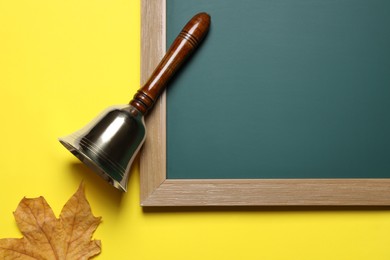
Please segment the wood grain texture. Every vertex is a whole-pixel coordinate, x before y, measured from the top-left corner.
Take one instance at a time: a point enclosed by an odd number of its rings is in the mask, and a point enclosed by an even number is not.
[[[141,187],[141,206],[148,206],[347,206],[381,206],[390,205],[390,179],[238,179],[210,180],[206,179],[180,180],[166,178],[166,97],[164,92],[147,119],[148,136],[140,157]],[[141,37],[142,41],[141,48],[141,79],[144,83],[165,53],[165,0],[143,0],[141,14]]]
[[[165,181],[166,177],[166,139],[165,141],[166,131],[165,125],[166,119],[166,95],[164,91],[146,118],[147,137],[144,146],[140,153],[140,168],[141,204]],[[165,37],[165,0],[141,0],[141,86],[145,83],[163,56],[166,50]]]
[[[390,201],[390,180],[384,179],[274,179],[261,180],[257,179],[239,180],[234,179],[218,180],[175,180],[167,179],[158,189],[141,204],[145,206],[247,206],[360,206],[364,205],[379,206],[389,205]]]

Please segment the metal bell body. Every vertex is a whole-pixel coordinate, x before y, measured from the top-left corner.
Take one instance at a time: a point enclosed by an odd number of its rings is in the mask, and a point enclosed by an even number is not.
[[[59,141],[72,153],[79,159],[115,187],[123,191],[127,191],[127,187],[129,171],[133,161],[145,140],[146,135],[146,131],[143,114],[130,105],[123,105],[121,106],[112,106],[105,110],[96,118],[86,126],[73,134],[60,138]]]

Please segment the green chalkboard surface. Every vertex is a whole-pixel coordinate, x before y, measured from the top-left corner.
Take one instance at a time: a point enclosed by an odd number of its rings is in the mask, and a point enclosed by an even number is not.
[[[177,179],[314,178],[390,178],[390,0],[248,0],[241,1],[231,0],[219,1],[201,0],[195,1],[167,0],[167,40],[168,46],[188,19],[201,10],[208,12],[212,18],[212,27],[202,47],[169,86],[167,100],[167,178]]]

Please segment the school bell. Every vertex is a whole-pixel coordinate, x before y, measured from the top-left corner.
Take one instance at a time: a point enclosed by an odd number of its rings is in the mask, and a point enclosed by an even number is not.
[[[123,191],[127,191],[127,185],[130,168],[137,154],[145,140],[146,132],[144,120],[144,116],[153,105],[158,97],[164,89],[168,81],[190,55],[198,46],[208,31],[210,23],[210,16],[205,13],[199,13],[192,18],[182,30],[175,40],[168,51],[143,87],[138,90],[129,104],[125,105],[111,107],[102,112],[99,116],[82,129],[72,134],[65,137],[59,138],[59,141],[73,154],[81,161],[113,186]]]

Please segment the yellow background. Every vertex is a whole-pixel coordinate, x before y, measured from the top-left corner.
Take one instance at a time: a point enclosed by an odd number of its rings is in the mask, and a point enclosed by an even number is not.
[[[143,210],[139,205],[139,175],[137,167],[133,169],[129,183],[129,192],[123,195],[107,184],[84,166],[59,144],[57,137],[68,134],[83,126],[105,108],[111,105],[127,103],[139,86],[140,76],[140,1],[135,0],[0,0],[0,215],[0,237],[21,237],[12,214],[23,197],[44,196],[58,217],[63,205],[76,190],[81,181],[85,180],[87,197],[96,216],[102,216],[103,220],[93,237],[102,240],[102,253],[96,259],[305,259],[355,259],[390,259],[390,212],[384,208],[365,209],[331,208],[324,209],[308,208],[212,208],[161,209]]]

